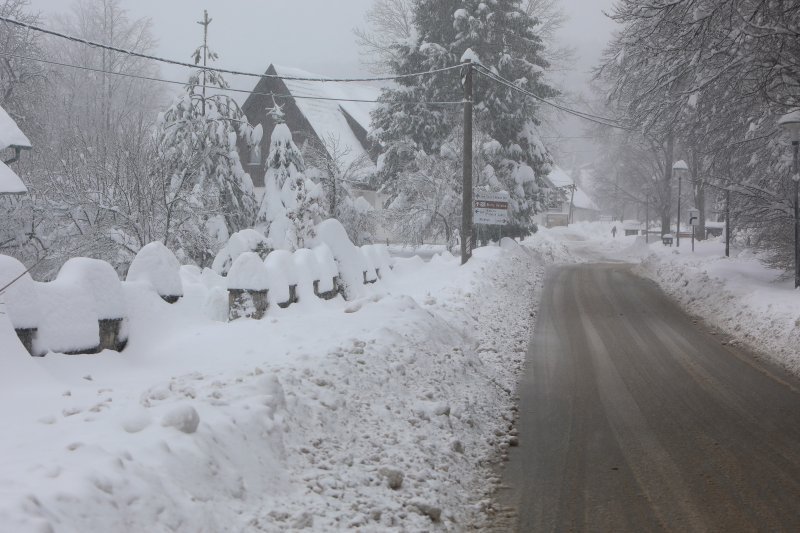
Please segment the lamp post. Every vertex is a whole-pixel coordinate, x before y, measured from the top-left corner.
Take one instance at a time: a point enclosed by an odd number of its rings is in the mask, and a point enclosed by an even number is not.
[[[800,162],[798,161],[800,154],[800,109],[783,116],[779,119],[778,123],[790,137],[793,149],[793,171],[792,178],[794,182],[794,219],[795,233],[794,238],[795,288],[800,287],[800,215],[798,205],[800,198]]]
[[[681,209],[682,179],[684,175],[688,173],[689,168],[686,162],[680,159],[679,161],[675,162],[672,167],[673,173],[677,175],[679,183],[678,190],[677,220],[676,245],[678,248],[680,245],[680,223]]]

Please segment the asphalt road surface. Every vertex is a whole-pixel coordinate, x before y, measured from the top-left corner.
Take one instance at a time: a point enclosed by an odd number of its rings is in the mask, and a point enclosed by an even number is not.
[[[800,381],[770,365],[756,361],[748,351],[725,344],[726,340],[682,312],[651,282],[631,274],[628,264],[597,264],[553,268],[548,272],[525,374],[520,382],[519,447],[514,448],[504,471],[500,500],[508,512],[499,514],[499,529],[527,532],[562,531],[638,532],[651,531],[779,531],[800,532]]]

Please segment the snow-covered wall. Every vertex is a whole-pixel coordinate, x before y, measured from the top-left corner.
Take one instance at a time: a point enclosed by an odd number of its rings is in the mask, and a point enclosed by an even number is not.
[[[259,232],[248,230],[233,235],[229,244],[218,257],[214,268],[202,270],[195,266],[181,266],[173,253],[158,241],[144,246],[132,262],[125,281],[120,281],[112,267],[103,261],[86,258],[72,258],[64,264],[56,280],[48,283],[37,283],[27,273],[24,265],[12,257],[0,256],[0,288],[17,279],[0,294],[0,303],[23,343],[34,356],[49,353],[95,353],[105,349],[121,349],[128,340],[129,313],[150,313],[153,305],[168,306],[188,297],[189,302],[171,311],[177,314],[190,312],[189,307],[203,309],[208,315],[224,321],[242,318],[262,318],[269,308],[284,308],[294,304],[313,305],[317,301],[341,297],[349,300],[371,295],[371,286],[389,275],[394,263],[385,245],[355,246],[348,238],[341,224],[329,219],[318,226],[315,247],[296,251],[274,250],[264,255],[267,242]],[[147,306],[139,305],[139,299],[146,293],[152,294]]]

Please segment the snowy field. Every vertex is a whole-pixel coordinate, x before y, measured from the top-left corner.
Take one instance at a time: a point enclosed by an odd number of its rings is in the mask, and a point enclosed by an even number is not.
[[[682,239],[680,248],[663,246],[658,238],[651,237],[649,245],[645,244],[643,237],[611,237],[609,223],[574,224],[569,230],[563,229],[551,230],[548,234],[568,236],[587,240],[569,246],[573,252],[593,260],[612,259],[639,263],[638,273],[655,281],[688,312],[705,320],[707,324],[730,337],[730,342],[739,342],[754,348],[758,353],[800,376],[800,295],[793,287],[793,279],[786,279],[785,273],[764,266],[751,251],[732,248],[730,258],[724,257],[724,241],[720,238],[695,242],[695,253],[691,248],[691,239]]]
[[[0,414],[6,428],[0,447],[0,532],[175,531],[185,532],[328,530],[358,528],[364,531],[462,530],[481,527],[491,511],[488,497],[497,481],[491,470],[507,448],[513,415],[514,389],[535,316],[535,295],[544,263],[568,257],[559,241],[543,234],[523,243],[479,249],[465,268],[451,255],[396,260],[396,267],[357,301],[318,300],[269,311],[265,319],[222,323],[209,307],[220,303],[189,269],[182,270],[184,297],[174,305],[165,304],[155,293],[127,286],[130,342],[124,353],[30,358],[17,341],[5,315],[0,314]]]

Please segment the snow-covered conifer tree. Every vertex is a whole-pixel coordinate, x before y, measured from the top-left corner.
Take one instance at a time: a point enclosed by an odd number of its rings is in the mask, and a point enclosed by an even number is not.
[[[415,5],[416,40],[397,44],[398,54],[393,69],[398,74],[429,70],[452,65],[469,58],[495,74],[514,81],[522,88],[543,97],[553,97],[557,93],[543,80],[548,63],[542,58],[543,45],[537,34],[537,20],[527,14],[520,0],[498,0],[491,2],[476,0],[420,0]],[[495,183],[510,193],[513,231],[525,231],[532,227],[531,216],[541,208],[538,180],[549,172],[551,159],[538,134],[538,104],[530,98],[475,74],[475,116],[477,128],[486,136],[489,151],[482,155],[492,170]],[[421,150],[428,154],[437,154],[448,137],[461,123],[460,107],[452,107],[415,105],[415,102],[460,100],[464,94],[457,72],[450,71],[434,75],[399,79],[399,87],[385,90],[381,98],[383,103],[373,115],[377,138],[385,148],[382,176],[385,191],[397,194],[396,180],[402,170],[413,172],[416,151]]]
[[[321,219],[324,212],[320,204],[322,194],[320,188],[304,175],[305,166],[301,152],[293,141],[291,132],[285,121],[281,108],[277,104],[269,111],[275,123],[271,138],[269,154],[266,161],[265,192],[257,218],[258,225],[269,238],[274,248],[295,250],[304,246],[306,240],[314,236],[314,227]]]
[[[194,52],[195,63],[201,66],[190,77],[185,89],[159,118],[158,131],[160,154],[171,168],[173,188],[191,189],[190,206],[200,218],[199,240],[207,243],[188,253],[198,264],[206,264],[213,258],[219,246],[226,241],[229,235],[253,224],[257,210],[252,181],[241,165],[236,145],[238,137],[252,145],[260,141],[261,128],[251,128],[237,103],[229,96],[213,92],[213,88],[224,89],[229,86],[220,74],[207,68],[207,62],[216,60],[218,56],[205,43]]]

